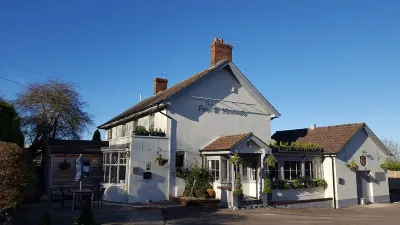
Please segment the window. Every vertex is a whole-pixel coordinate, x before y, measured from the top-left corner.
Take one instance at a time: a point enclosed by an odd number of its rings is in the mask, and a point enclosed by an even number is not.
[[[275,166],[274,168],[269,167],[269,172],[272,179],[274,181],[278,179],[279,179],[280,173],[280,168],[278,166],[278,161],[277,163],[276,161]]]
[[[184,167],[184,162],[185,152],[183,151],[177,151],[176,154],[176,163],[175,167],[177,168],[181,168]]]
[[[222,175],[221,173],[222,181],[224,182],[228,181],[228,164],[226,159],[222,159],[221,164],[221,171]]]
[[[218,180],[219,180],[219,160],[208,160],[208,165],[209,169],[213,176],[215,181]]]
[[[106,131],[108,132],[107,139],[110,140],[112,139],[112,128],[111,128]]]
[[[127,135],[127,124],[123,124],[122,126],[121,124],[121,137],[126,137]]]
[[[242,165],[243,165],[242,179],[244,180],[248,180],[248,169],[246,161],[245,163],[244,161]]]
[[[285,161],[284,164],[284,178],[288,180],[291,180],[296,179],[301,177],[301,161]]]
[[[90,161],[84,161],[83,164],[82,171],[82,175],[84,179],[89,179],[91,176],[91,165]]]
[[[124,152],[108,152],[103,154],[103,182],[108,183],[120,183],[126,179],[126,153]]]
[[[155,129],[154,122],[155,117],[154,113],[151,113],[149,116],[149,130],[154,130]]]
[[[252,161],[254,162],[251,163],[250,174],[250,180],[255,181],[257,180],[257,162]]]

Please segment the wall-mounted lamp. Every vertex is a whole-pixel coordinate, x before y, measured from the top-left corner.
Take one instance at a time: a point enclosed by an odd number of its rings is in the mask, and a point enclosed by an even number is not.
[[[249,140],[247,143],[247,147],[251,148],[252,146],[252,144]]]

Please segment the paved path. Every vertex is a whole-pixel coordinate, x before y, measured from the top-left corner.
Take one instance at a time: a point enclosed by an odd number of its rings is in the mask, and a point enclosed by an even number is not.
[[[358,225],[385,225],[400,224],[400,204],[373,204],[375,205],[353,207],[344,209],[266,209],[262,209],[242,211],[234,211],[225,209],[211,208],[175,208],[171,207],[166,209],[164,213],[166,224],[186,225],[215,224],[228,224],[237,225],[249,224],[253,225],[270,224],[289,225],[293,224],[300,225],[304,224],[321,225],[336,225],[341,224]]]
[[[105,203],[102,209],[93,209],[94,218],[103,225],[135,225],[139,224],[162,225],[164,224],[164,220],[161,207],[155,206],[140,206],[117,204]],[[37,224],[39,220],[40,216],[44,212],[49,212],[53,223],[51,224],[62,225],[71,225],[73,218],[78,217],[80,212],[79,210],[72,213],[69,206],[63,211],[61,210],[59,204],[53,204],[50,210],[48,208],[48,204],[44,201],[43,203],[35,204],[23,205],[18,210],[14,220],[16,225],[24,225]]]

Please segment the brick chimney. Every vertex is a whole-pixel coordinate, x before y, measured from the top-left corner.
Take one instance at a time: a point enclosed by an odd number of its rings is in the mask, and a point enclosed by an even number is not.
[[[226,60],[232,61],[232,45],[226,44],[223,39],[214,38],[214,40],[210,47],[211,47],[211,66],[212,66],[219,62],[219,61]]]
[[[167,89],[168,80],[166,79],[160,78],[156,78],[153,80],[154,84],[154,95],[161,91],[163,91]]]

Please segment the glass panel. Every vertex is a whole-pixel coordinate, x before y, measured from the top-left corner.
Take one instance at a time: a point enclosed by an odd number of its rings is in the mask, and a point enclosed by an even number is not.
[[[106,164],[110,164],[110,153],[106,153],[104,154],[105,156],[105,162]]]
[[[105,166],[105,174],[104,178],[105,176],[104,181],[105,183],[109,183],[110,168],[110,166]]]
[[[219,160],[215,160],[216,168],[216,170],[219,170]]]
[[[242,176],[243,180],[248,180],[248,169],[247,164],[245,161],[243,164],[243,172]]]
[[[222,160],[221,163],[222,164],[221,166],[222,168],[221,167],[222,171],[222,181],[227,181],[227,160]]]
[[[110,182],[111,183],[117,183],[118,176],[117,175],[117,166],[111,166]]]
[[[124,152],[119,153],[120,155],[119,164],[126,164],[126,153]]]
[[[117,164],[118,162],[118,153],[111,153],[111,164]]]
[[[217,169],[215,172],[215,180],[219,180],[219,172]]]
[[[125,180],[126,170],[126,166],[120,166],[119,169],[119,180]]]

